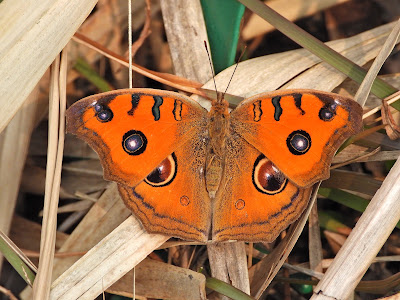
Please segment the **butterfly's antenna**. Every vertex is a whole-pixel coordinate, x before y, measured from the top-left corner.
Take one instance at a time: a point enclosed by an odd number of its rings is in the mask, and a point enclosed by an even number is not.
[[[225,95],[229,87],[233,77],[235,73],[239,63],[241,60],[246,50],[247,46],[246,45],[242,52],[237,62],[233,72],[226,88],[223,94],[223,96]]]
[[[212,73],[213,76],[212,76],[215,88],[215,90],[218,98],[218,93],[216,84],[215,79],[215,74],[213,66],[211,59],[211,57],[207,46],[207,42],[205,40],[204,43],[205,47],[208,57],[210,66]]]

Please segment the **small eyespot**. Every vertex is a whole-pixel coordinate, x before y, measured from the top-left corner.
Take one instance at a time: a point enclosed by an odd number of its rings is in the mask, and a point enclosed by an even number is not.
[[[113,113],[111,109],[107,106],[97,103],[94,105],[94,109],[96,113],[96,117],[98,121],[103,123],[111,121],[113,118]]]
[[[257,190],[265,194],[273,195],[279,193],[285,189],[287,183],[287,179],[281,171],[269,160],[263,155],[260,155],[255,162],[253,170],[253,183]]]
[[[188,197],[184,195],[185,196],[180,197],[180,204],[183,206],[188,206],[190,203],[189,197]]]
[[[167,158],[163,160],[159,166],[155,169],[145,178],[145,182],[150,185],[156,187],[166,186],[172,182],[176,175],[177,171],[177,164],[175,155],[171,153]],[[182,196],[180,200],[182,205],[187,206],[189,203],[185,205],[181,202],[186,203],[188,200],[190,203],[188,196]],[[187,201],[182,198],[187,197]]]
[[[142,154],[145,150],[147,146],[147,141],[146,137],[142,132],[134,130],[131,130],[126,133],[125,134],[122,139],[122,145],[125,152],[130,155],[138,155]]]
[[[333,104],[329,106],[322,107],[319,112],[319,118],[324,121],[331,121],[334,117],[336,114],[335,109],[336,111],[336,104]]]
[[[235,208],[238,210],[242,210],[245,206],[245,201],[241,199],[240,199],[236,201],[235,204]]]
[[[330,106],[329,106],[332,111],[335,111],[338,105],[335,101],[334,103],[330,104]]]
[[[95,104],[94,105],[94,109],[96,112],[100,112],[103,108],[103,106],[101,104],[97,103]]]
[[[306,153],[307,153],[311,146],[311,139],[310,135],[306,132],[302,130],[298,130],[293,132],[288,136],[287,141],[287,145],[290,152],[295,155],[302,155]]]
[[[113,114],[111,110],[107,109],[108,110],[103,110],[98,113],[97,115],[97,119],[101,122],[107,122],[111,121],[112,117],[113,119]]]

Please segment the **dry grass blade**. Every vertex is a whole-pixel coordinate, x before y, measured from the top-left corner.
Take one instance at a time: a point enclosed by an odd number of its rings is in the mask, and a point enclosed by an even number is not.
[[[82,200],[72,203],[68,204],[58,207],[57,212],[58,214],[63,213],[80,211],[89,209],[93,204],[93,201],[89,200]],[[38,214],[40,215],[43,213],[41,212]]]
[[[314,295],[311,299],[325,299],[325,297],[330,297],[338,299],[345,299],[349,297],[373,260],[376,255],[383,245],[397,223],[400,215],[400,160],[397,160],[378,191],[373,198],[350,235],[336,257],[323,278],[317,286]]]
[[[3,1],[0,6],[0,27],[2,31],[0,38],[0,93],[2,97],[0,101],[2,109],[0,115],[0,133],[23,104],[25,100],[56,56],[64,47],[95,5],[96,0],[83,1],[75,0],[71,1],[55,0],[31,0],[28,6],[24,0],[17,0],[13,1]]]
[[[87,251],[101,241],[105,236],[111,232],[130,215],[130,213],[125,206],[119,196],[116,184],[110,184],[105,192],[101,196],[68,238],[59,250],[61,252],[78,252]],[[64,259],[62,260],[56,259],[54,269],[54,278],[58,277],[74,263],[79,259],[76,257],[74,258]]]
[[[369,175],[356,172],[342,170],[332,169],[330,178],[322,182],[321,186],[328,188],[336,188],[354,191],[359,192],[365,195],[373,196],[380,187],[383,181],[376,179]]]
[[[191,299],[195,300],[206,299],[205,290],[205,276],[197,272],[150,259],[145,259],[135,267],[136,275],[136,295],[149,298],[178,300],[181,299]],[[129,272],[106,291],[128,297],[133,297],[132,290],[133,272]]]
[[[363,281],[358,284],[356,290],[376,294],[385,294],[389,293],[394,290],[399,286],[400,282],[400,272],[397,273],[387,278],[381,280],[367,281]],[[397,293],[397,297],[400,297],[400,294]]]
[[[162,235],[152,234],[148,234],[134,217],[130,217],[125,221],[93,248],[69,269],[65,272],[53,283],[51,292],[50,299],[92,299],[101,294],[104,289],[110,286],[139,263],[152,251],[166,241],[168,237]]]
[[[320,272],[315,271],[308,268],[303,267],[298,265],[293,265],[286,263],[284,263],[283,266],[285,268],[298,272],[320,279],[322,278],[324,274]],[[322,260],[321,263],[321,267],[323,267],[324,260]]]
[[[317,202],[315,202],[311,210],[309,217],[309,239],[308,237],[309,250],[310,268],[314,271],[318,272],[322,272],[322,265],[323,255],[321,238],[320,229],[320,225],[319,221],[318,216]]]
[[[55,243],[56,237],[57,211],[61,178],[61,173],[64,143],[65,125],[66,93],[65,89],[66,83],[67,59],[66,52],[62,52],[61,59],[57,59],[52,66],[52,75],[50,100],[49,123],[49,135],[47,165],[46,176],[46,185],[43,222],[41,240],[41,248],[38,272],[33,287],[33,299],[48,299],[50,292],[51,274],[52,274]]]
[[[330,169],[336,169],[340,167],[344,166],[351,163],[367,161],[369,160],[369,158],[375,155],[381,151],[380,147],[379,147],[374,150],[366,154],[360,155],[359,157],[353,158],[347,161],[333,165],[332,165]]]
[[[382,151],[370,156],[366,156],[356,160],[359,162],[376,161],[382,161],[397,160],[400,155],[400,150],[396,150],[398,151]]]
[[[365,105],[368,95],[370,92],[373,83],[378,74],[379,71],[396,44],[400,33],[400,18],[389,35],[378,55],[374,61],[372,65],[359,88],[354,98],[362,107]]]
[[[38,85],[28,97],[27,100],[5,129],[0,135],[0,199],[3,199],[0,202],[0,231],[9,234],[14,209],[16,204],[25,162],[29,147],[29,142],[31,137],[31,133],[45,110],[46,112],[47,101],[43,101],[38,97],[39,91]],[[2,258],[0,255],[0,271],[2,263]]]
[[[389,105],[399,100],[400,98],[400,91],[390,96],[389,97],[384,99]],[[379,111],[382,107],[382,105],[380,105],[376,107],[365,113],[364,112],[363,119],[364,119],[370,116]]]
[[[263,1],[266,3],[275,11],[279,13],[287,19],[293,21],[298,20],[304,17],[309,16],[323,10],[335,5],[348,1],[349,0],[330,0],[326,1],[304,0],[292,0],[288,6],[287,0],[276,0],[274,1]],[[243,40],[249,40],[265,33],[275,30],[275,27],[274,27],[266,21],[254,13],[250,18],[246,25],[243,29],[242,34]]]
[[[338,53],[332,48],[327,47],[320,41],[302,29],[295,26],[286,19],[270,8],[259,0],[238,0],[242,3],[276,27],[280,31],[294,41],[319,57],[357,82],[361,82],[365,76],[365,71],[357,64],[346,56],[343,56]],[[375,78],[372,88],[373,93],[383,98],[395,92],[397,90],[379,78]]]

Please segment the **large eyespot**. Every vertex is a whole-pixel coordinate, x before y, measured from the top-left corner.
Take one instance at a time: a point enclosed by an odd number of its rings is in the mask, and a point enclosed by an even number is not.
[[[167,158],[163,160],[159,166],[154,170],[145,178],[145,182],[150,185],[156,187],[166,186],[167,185],[171,183],[175,177],[177,172],[177,163],[175,154],[170,154]],[[186,205],[189,204],[188,202]]]
[[[306,132],[302,130],[296,130],[298,131],[294,131],[288,136],[287,141],[287,146],[290,152],[295,155],[302,155],[306,153],[307,153],[311,146],[311,139],[310,135]]]
[[[146,137],[141,131],[131,130],[124,134],[124,135],[122,139],[122,145],[125,152],[130,155],[138,155],[142,154],[145,150],[147,146],[147,141]]]
[[[334,103],[333,104],[322,107],[319,112],[319,118],[324,121],[331,121],[334,117],[336,115],[336,111],[337,105],[338,104]]]
[[[285,189],[287,182],[287,178],[283,174],[274,164],[263,155],[260,155],[255,162],[253,170],[253,183],[257,190],[265,194],[273,195],[279,193]]]
[[[96,117],[98,121],[103,123],[111,121],[113,117],[113,113],[111,109],[108,106],[97,103],[94,105],[94,109],[96,113]]]

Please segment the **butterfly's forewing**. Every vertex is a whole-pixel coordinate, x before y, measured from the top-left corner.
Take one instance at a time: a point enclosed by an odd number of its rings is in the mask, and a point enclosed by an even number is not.
[[[104,171],[105,179],[115,181],[121,184],[134,187],[141,181],[169,155],[176,149],[187,141],[203,133],[206,128],[206,110],[189,98],[176,93],[149,89],[126,89],[90,96],[73,104],[67,111],[67,132],[72,133],[84,140],[99,154]]]
[[[361,130],[362,126],[361,118],[362,114],[362,109],[354,100],[330,93],[307,90],[290,90],[258,95],[245,100],[231,113],[232,130],[261,152],[269,159],[293,182],[300,187],[309,187],[314,183],[329,177],[329,169],[333,156],[341,144],[350,136]]]

